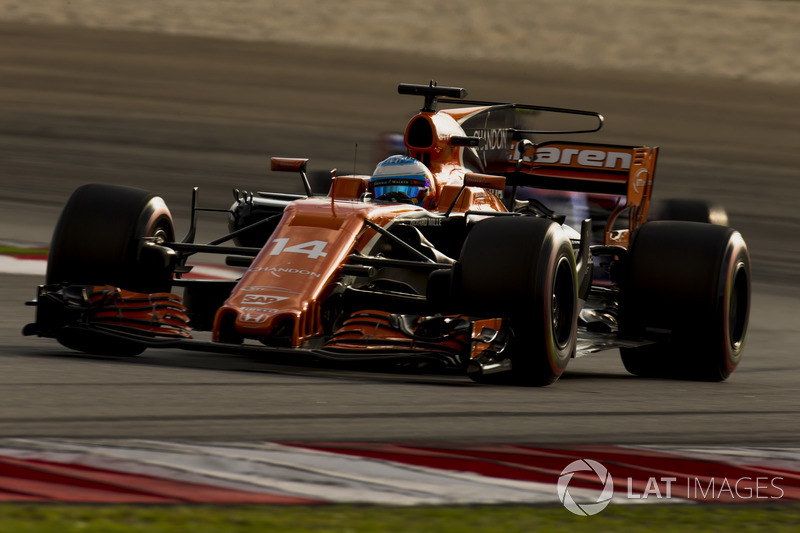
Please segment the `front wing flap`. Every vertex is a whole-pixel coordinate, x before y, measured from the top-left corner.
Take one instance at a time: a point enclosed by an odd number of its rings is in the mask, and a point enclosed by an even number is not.
[[[352,313],[321,348],[272,347],[257,343],[234,344],[192,338],[184,305],[180,297],[170,293],[143,294],[108,286],[40,286],[37,301],[37,322],[26,327],[24,333],[63,340],[79,338],[91,344],[113,346],[134,344],[143,348],[172,348],[233,354],[268,356],[270,362],[281,363],[322,362],[355,365],[368,363],[407,364],[431,364],[446,369],[468,369],[481,366],[485,374],[510,370],[510,361],[506,352],[507,336],[502,319],[475,320],[465,316],[422,316],[367,310]],[[608,349],[648,344],[619,338],[616,334],[595,332],[579,327],[576,357]]]

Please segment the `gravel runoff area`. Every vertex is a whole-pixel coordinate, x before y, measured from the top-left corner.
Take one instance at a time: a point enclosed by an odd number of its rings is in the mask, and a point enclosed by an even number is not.
[[[235,0],[137,0],[129,3],[104,0],[0,0],[0,20],[168,33],[323,46],[336,46],[419,53],[462,60],[503,58],[527,65],[556,65],[580,69],[605,69],[652,72],[784,84],[800,84],[800,1],[788,0],[398,0]]]

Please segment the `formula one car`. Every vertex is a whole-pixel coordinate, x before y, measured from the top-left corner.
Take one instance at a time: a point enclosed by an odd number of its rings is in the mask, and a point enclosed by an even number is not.
[[[604,118],[594,112],[529,105],[468,100],[463,88],[400,84],[399,93],[424,97],[424,106],[407,124],[403,138],[406,154],[391,156],[379,164],[372,176],[331,174],[327,190],[316,195],[309,184],[305,159],[272,158],[272,170],[298,173],[306,194],[240,193],[228,211],[230,232],[207,244],[196,244],[197,190],[192,198],[192,221],[187,236],[177,241],[170,212],[160,197],[136,188],[94,184],[77,189],[64,207],[52,240],[45,285],[38,288],[36,319],[23,333],[54,338],[67,347],[94,354],[135,355],[152,346],[270,355],[283,361],[333,361],[356,365],[379,362],[410,367],[457,369],[479,382],[547,385],[558,379],[571,358],[618,347],[627,370],[640,376],[719,381],[728,378],[740,361],[748,323],[751,264],[742,235],[724,225],[724,212],[699,201],[668,201],[660,209],[664,220],[648,221],[658,149],[556,140],[538,141],[534,137],[596,132]],[[247,268],[236,281],[187,279],[189,257],[199,253],[225,254],[227,263]],[[540,127],[555,116],[571,125],[557,129]]]

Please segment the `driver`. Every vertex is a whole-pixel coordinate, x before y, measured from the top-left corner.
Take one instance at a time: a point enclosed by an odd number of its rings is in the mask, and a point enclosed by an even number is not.
[[[427,208],[433,203],[434,189],[434,179],[432,174],[424,164],[414,158],[403,155],[393,155],[378,164],[371,177],[369,187],[372,191],[374,200],[415,204]]]

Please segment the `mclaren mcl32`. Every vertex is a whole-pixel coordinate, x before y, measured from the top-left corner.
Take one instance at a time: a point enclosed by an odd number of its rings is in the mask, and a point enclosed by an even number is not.
[[[256,354],[269,358],[364,365],[379,362],[422,369],[441,368],[461,371],[477,382],[547,385],[559,379],[571,358],[618,348],[626,369],[638,376],[717,381],[726,379],[738,366],[745,341],[750,303],[750,262],[745,242],[718,206],[697,200],[651,201],[658,148],[570,141],[569,134],[598,132],[604,119],[596,112],[466,99],[466,90],[433,85],[400,84],[398,93],[423,97],[423,107],[408,123],[403,136],[404,152],[381,161],[372,175],[337,175],[333,171],[323,191],[311,191],[304,159],[272,158],[272,170],[297,173],[305,194],[240,193],[228,211],[228,232],[207,244],[195,243],[197,194],[192,195],[192,222],[185,237],[177,240],[170,211],[160,196],[126,186],[91,184],[78,188],[66,203],[52,237],[45,284],[37,288],[36,319],[23,333],[54,338],[66,347],[93,354],[136,355],[148,348],[168,347]],[[191,256],[221,253],[229,264],[244,267],[238,280],[188,279]],[[562,118],[566,127],[549,127]]]

